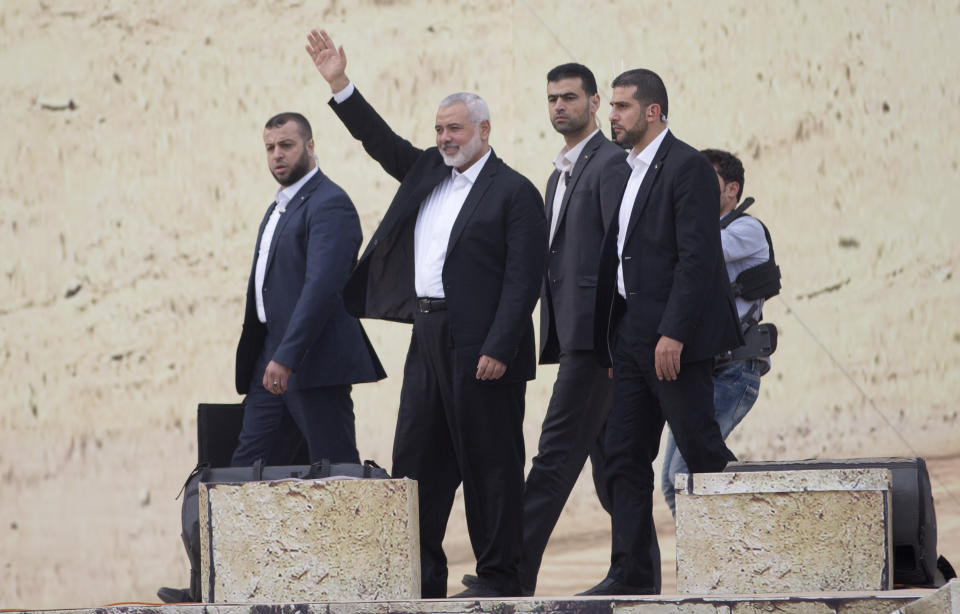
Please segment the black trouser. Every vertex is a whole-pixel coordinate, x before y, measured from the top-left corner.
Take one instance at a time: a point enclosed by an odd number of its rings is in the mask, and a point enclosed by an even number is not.
[[[664,421],[669,423],[680,451],[692,472],[719,472],[735,458],[725,445],[714,417],[712,371],[713,359],[683,363],[675,381],[657,380],[653,359],[653,348],[632,346],[621,328],[616,340],[613,359],[614,365],[613,403],[608,421],[605,440],[606,472],[613,504],[611,565],[608,576],[628,586],[655,589],[660,563],[652,512],[652,497],[654,486],[653,460],[657,457]]]
[[[538,450],[525,484],[523,514],[523,549],[520,567],[520,581],[525,592],[533,593],[545,548],[564,506],[589,454],[593,468],[594,481],[600,503],[609,511],[609,501],[604,480],[602,446],[603,428],[609,411],[611,384],[607,369],[599,365],[592,350],[561,353],[558,373],[542,427]]]
[[[518,569],[522,531],[522,505],[524,449],[522,430],[526,382],[478,381],[476,375],[480,346],[453,347],[447,311],[417,314],[405,365],[393,455],[393,476],[418,480],[423,598],[446,597],[447,565],[442,543],[457,486],[463,483],[466,518],[480,581],[506,595],[519,595]]]
[[[291,387],[282,395],[275,395],[264,389],[262,382],[263,375],[272,352],[268,343],[254,367],[245,401],[244,419],[239,441],[231,462],[233,466],[251,465],[260,458],[268,465],[287,464],[300,440],[297,428],[308,444],[310,463],[327,459],[333,462],[359,462],[355,433],[355,422],[350,384],[307,388]],[[290,379],[296,383],[295,375]]]

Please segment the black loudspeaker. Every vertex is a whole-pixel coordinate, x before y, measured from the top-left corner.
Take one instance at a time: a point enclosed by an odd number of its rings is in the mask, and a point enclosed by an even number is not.
[[[200,403],[197,412],[198,464],[207,464],[211,467],[229,467],[235,449],[236,449],[243,422],[244,408],[243,404],[216,404]],[[299,431],[290,434],[292,445],[291,458],[282,464],[297,465],[309,465],[308,448]]]
[[[862,459],[813,459],[790,461],[735,462],[727,465],[725,472],[874,468],[890,469],[892,476],[892,492],[891,501],[894,584],[921,587],[937,587],[937,534],[935,513],[930,482],[924,458],[867,458]]]

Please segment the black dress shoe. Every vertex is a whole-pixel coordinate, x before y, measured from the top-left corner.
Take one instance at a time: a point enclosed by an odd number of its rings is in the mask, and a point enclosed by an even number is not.
[[[615,595],[642,595],[657,594],[657,591],[651,587],[640,587],[623,584],[613,578],[607,577],[597,585],[583,592],[577,594],[577,596],[592,596]]]
[[[463,585],[469,588],[475,586],[480,582],[478,576],[471,574],[465,574],[461,581]],[[522,587],[520,591],[520,596],[525,597],[531,597],[535,594],[535,589],[526,587]]]
[[[165,603],[195,603],[199,601],[193,597],[189,589],[178,589],[167,587],[161,587],[157,592],[158,598]]]
[[[454,599],[477,598],[486,598],[507,597],[513,595],[508,595],[505,591],[486,585],[478,580],[473,585],[458,593],[451,596]]]

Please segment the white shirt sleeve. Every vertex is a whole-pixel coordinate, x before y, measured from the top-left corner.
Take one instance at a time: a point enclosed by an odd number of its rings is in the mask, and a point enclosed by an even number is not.
[[[338,92],[333,94],[334,101],[338,104],[342,103],[347,99],[355,92],[355,87],[351,80],[347,86]]]

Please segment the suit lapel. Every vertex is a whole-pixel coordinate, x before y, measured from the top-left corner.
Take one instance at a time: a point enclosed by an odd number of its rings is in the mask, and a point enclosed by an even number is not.
[[[548,180],[545,196],[545,212],[548,224],[552,221],[553,205],[560,174],[555,168]]]
[[[320,170],[305,184],[303,185],[289,202],[284,212],[280,215],[272,237],[266,268],[264,274],[264,279],[266,279],[273,265],[275,253],[280,242],[280,236],[296,210],[303,205],[317,187],[324,177]]]
[[[452,167],[445,164],[440,164],[426,173],[413,189],[412,193],[409,199],[409,205],[414,211],[418,211],[423,202],[428,198],[435,188],[445,180],[451,177]]]
[[[393,233],[399,225],[411,215],[417,215],[420,207],[424,201],[439,184],[450,175],[451,169],[442,162],[427,170],[408,191],[402,190],[397,194],[377,228],[364,252],[364,256],[385,238]]]
[[[640,216],[648,203],[652,188],[656,181],[663,167],[666,156],[672,143],[672,133],[668,132],[661,143],[651,165],[647,170],[638,192],[631,215],[625,237],[625,242],[629,240],[638,222]]]
[[[491,150],[491,154],[472,187],[456,219],[452,228],[447,250],[449,256],[463,232],[468,220],[478,206],[484,194],[492,183],[501,162]]]
[[[260,247],[265,229],[273,210],[277,205],[275,199],[268,207],[259,227],[255,249],[255,258],[259,253]]]
[[[565,215],[570,199],[578,180],[604,138],[602,134],[598,132],[586,145],[580,154],[571,172],[570,177],[566,184],[556,225],[558,229]]]
[[[254,255],[248,285],[248,313],[253,300],[253,293],[255,285],[255,278],[258,259],[264,231],[271,215],[276,204],[276,200],[269,206],[260,224],[254,250]]]

